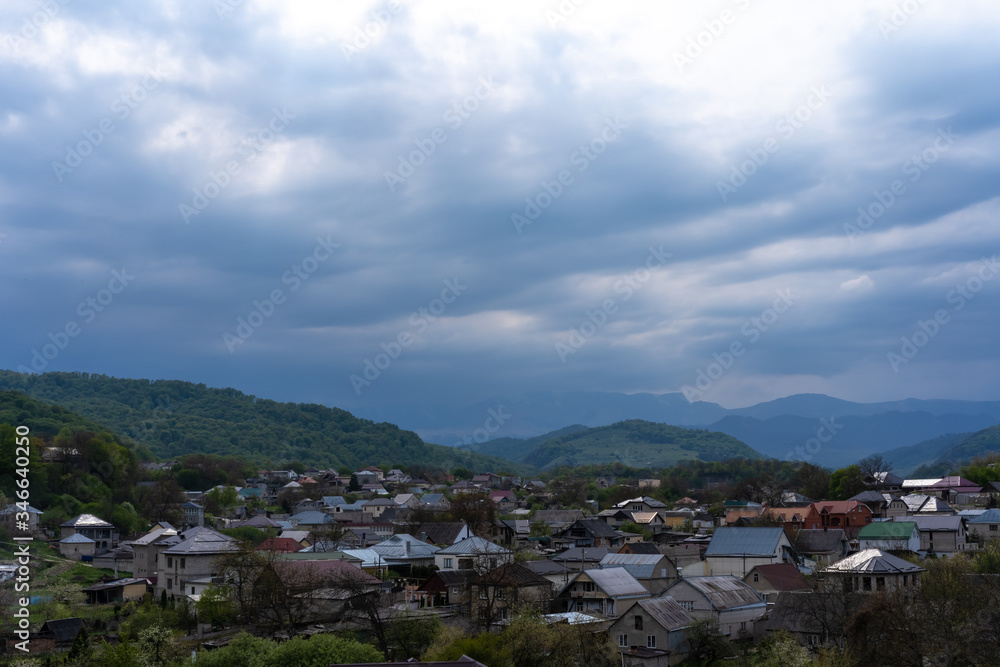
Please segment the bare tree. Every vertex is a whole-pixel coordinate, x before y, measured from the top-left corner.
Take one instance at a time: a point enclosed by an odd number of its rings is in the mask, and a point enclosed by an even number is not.
[[[885,477],[893,468],[892,464],[880,454],[873,454],[860,460],[857,464],[866,482],[872,484],[880,494],[884,486]]]

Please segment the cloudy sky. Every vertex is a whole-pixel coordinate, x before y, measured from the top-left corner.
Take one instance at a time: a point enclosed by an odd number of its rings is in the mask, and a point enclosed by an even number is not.
[[[0,5],[0,367],[191,380],[282,400],[313,401],[364,412],[377,406],[408,403],[463,404],[491,396],[533,391],[687,392],[689,397],[736,407],[803,391],[862,401],[905,398],[1000,399],[998,345],[1000,214],[1000,15],[992,2],[851,2],[817,5],[742,0],[719,2],[285,2],[254,0],[119,2],[8,0]]]

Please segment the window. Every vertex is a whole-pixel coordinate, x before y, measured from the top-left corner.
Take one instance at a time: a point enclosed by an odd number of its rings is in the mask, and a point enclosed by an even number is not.
[[[643,619],[641,615],[635,615],[634,618],[634,628],[637,630],[643,630]]]
[[[680,606],[686,611],[694,611],[694,606],[693,602],[689,601],[679,601]]]
[[[592,582],[583,582],[583,590],[586,592],[594,592],[595,590],[595,584]]]
[[[500,619],[504,621],[508,620],[508,609],[503,607],[500,611],[499,615]]]
[[[647,648],[654,649],[656,648],[656,639],[655,635],[647,635]]]
[[[753,576],[753,580],[755,583],[759,582],[759,573],[755,572],[754,572]]]
[[[618,637],[618,643],[619,647],[629,647],[627,634],[620,634]]]
[[[810,646],[814,646],[818,645],[819,641],[819,637],[816,635],[809,635],[808,640],[808,642]]]
[[[185,568],[186,564],[186,558],[181,558],[180,561],[180,568],[183,569]]]
[[[479,598],[485,600],[489,599],[488,598],[488,591],[487,587],[483,586],[479,586]]]
[[[168,568],[172,567],[172,557],[167,557],[167,566]]]
[[[445,558],[443,562],[444,562],[444,568],[452,568],[453,566],[453,559],[451,558]]]
[[[865,591],[872,591],[872,584],[871,577],[862,577],[863,589]]]
[[[168,590],[172,590],[172,580],[168,578],[166,582],[166,587]]]
[[[504,588],[497,588],[496,591],[495,598],[501,600],[505,600],[506,598],[506,589]]]
[[[191,589],[191,594],[194,595],[195,593],[195,587],[192,586]]]
[[[740,631],[746,631],[747,629],[747,622],[743,621],[740,625]]]
[[[460,591],[459,587],[452,587],[451,592],[453,595],[457,595],[461,592]]]

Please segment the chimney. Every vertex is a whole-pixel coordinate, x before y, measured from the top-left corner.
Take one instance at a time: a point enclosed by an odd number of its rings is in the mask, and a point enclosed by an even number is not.
[[[411,544],[408,540],[406,541],[405,542],[405,553],[408,555],[412,554],[411,553]]]
[[[426,531],[421,531],[419,536],[421,541],[423,542],[427,542],[427,535]]]

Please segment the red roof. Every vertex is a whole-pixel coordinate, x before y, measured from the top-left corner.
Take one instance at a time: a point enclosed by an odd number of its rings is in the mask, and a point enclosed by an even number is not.
[[[297,552],[303,549],[303,545],[291,538],[283,537],[267,538],[257,547],[257,550],[264,551],[270,551],[286,553],[293,552]]]
[[[793,565],[789,563],[759,565],[753,568],[747,576],[749,580],[753,580],[751,575],[755,570],[779,591],[793,591],[812,590],[812,586],[803,574]]]

